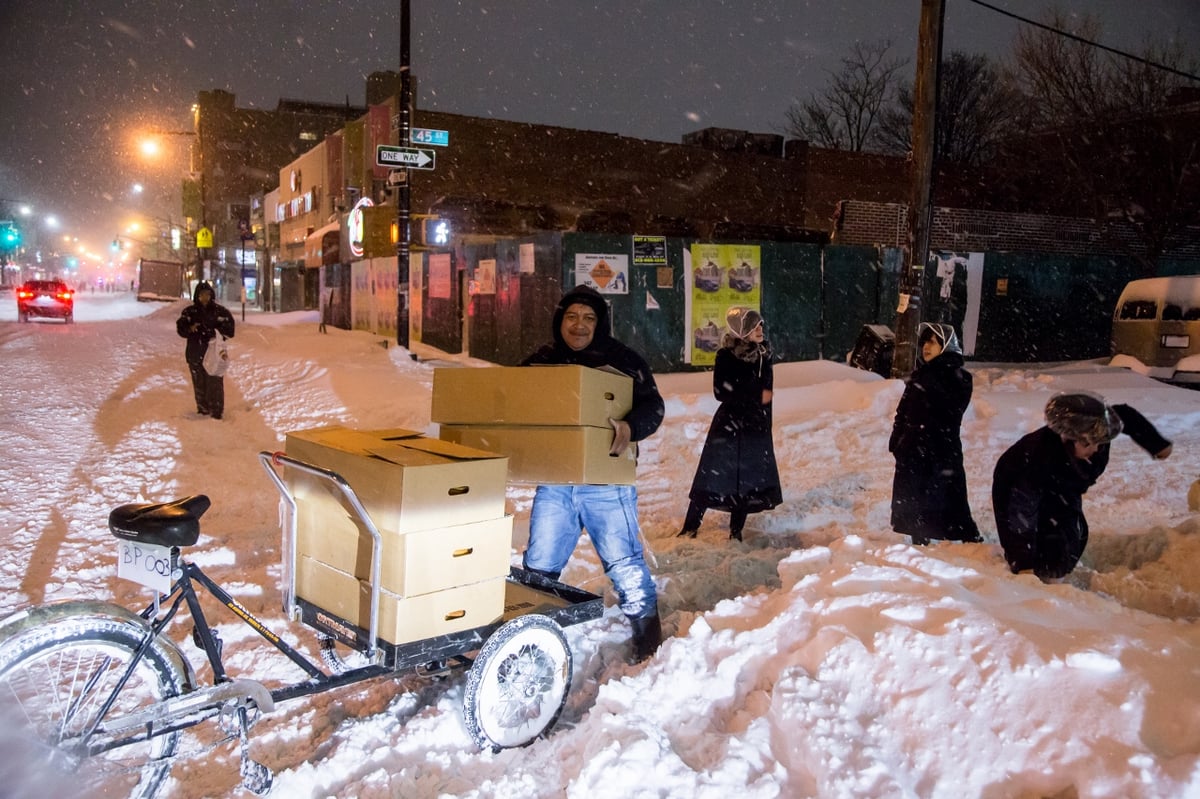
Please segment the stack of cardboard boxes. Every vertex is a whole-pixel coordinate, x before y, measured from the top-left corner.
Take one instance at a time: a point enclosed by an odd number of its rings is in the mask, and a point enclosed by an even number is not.
[[[510,568],[512,517],[504,514],[507,458],[402,430],[357,431],[339,425],[287,433],[286,455],[337,473],[350,485],[382,537],[381,586],[378,635],[386,642],[399,644],[478,627],[500,619],[504,611],[506,578]],[[364,630],[369,629],[372,537],[331,482],[292,468],[286,476],[297,505],[297,597]]]
[[[440,424],[440,439],[509,456],[509,481],[554,484],[634,484],[637,454],[633,446],[620,456],[609,455],[614,432],[610,419],[622,420],[632,407],[632,378],[619,372],[571,365],[471,368],[453,367],[434,370],[431,419]]]

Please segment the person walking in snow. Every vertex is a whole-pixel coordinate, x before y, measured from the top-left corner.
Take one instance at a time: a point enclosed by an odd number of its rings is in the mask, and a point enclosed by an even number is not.
[[[713,393],[720,404],[712,419],[689,494],[690,502],[680,536],[696,537],[707,508],[730,512],[729,539],[741,541],[748,515],[776,507],[783,501],[772,436],[773,372],[770,347],[764,337],[764,320],[759,312],[750,308],[734,306],[726,314],[727,330],[715,358],[713,374]]]
[[[960,431],[962,418],[972,397],[973,377],[965,368],[961,348],[954,330],[950,325],[924,322],[918,326],[918,365],[907,381],[896,411],[888,448],[895,460],[890,522],[896,532],[910,536],[914,544],[928,544],[933,540],[982,541],[968,502]]]
[[[1082,508],[1082,496],[1106,470],[1110,455],[1110,443],[1123,431],[1155,459],[1166,459],[1173,447],[1142,414],[1127,404],[1107,405],[1102,397],[1088,392],[1061,393],[1051,397],[1045,408],[1046,425],[1022,437],[1002,455],[995,466],[992,492],[998,535],[1008,564],[1014,573],[1031,571],[1045,581],[1064,577],[1074,569],[1088,544],[1088,526]]]
[[[223,377],[209,375],[202,364],[210,342],[219,334],[227,338],[233,338],[235,329],[235,321],[229,310],[215,302],[213,288],[208,282],[200,281],[194,290],[193,303],[185,307],[177,321],[177,335],[186,339],[185,358],[191,376],[197,410],[200,415],[209,415],[215,419],[222,419],[224,407],[224,392]]]
[[[635,485],[538,485],[531,510],[529,542],[522,561],[525,569],[557,581],[585,529],[617,594],[620,607],[632,625],[633,661],[639,662],[654,654],[662,640],[656,588],[645,559],[637,511],[637,491]],[[633,444],[653,434],[663,422],[665,405],[648,364],[639,354],[611,336],[608,307],[603,297],[591,287],[578,286],[563,294],[552,321],[552,340],[527,357],[521,365],[571,364],[594,368],[611,367],[633,378],[632,408],[623,419],[610,420],[615,430],[610,453],[617,457]]]

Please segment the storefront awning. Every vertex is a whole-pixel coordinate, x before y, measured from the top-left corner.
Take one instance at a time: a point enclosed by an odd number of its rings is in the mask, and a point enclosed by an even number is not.
[[[304,264],[306,268],[317,268],[323,265],[335,264],[340,262],[340,223],[336,221],[324,226],[310,234],[305,238],[304,257]]]

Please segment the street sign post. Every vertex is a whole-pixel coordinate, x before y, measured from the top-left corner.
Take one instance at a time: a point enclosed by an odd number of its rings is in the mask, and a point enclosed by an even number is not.
[[[439,146],[444,147],[448,146],[449,142],[449,132],[445,130],[428,129],[420,128],[411,128],[411,142],[414,144]]]
[[[436,157],[436,151],[416,148],[409,148],[386,145],[377,145],[376,165],[386,167],[405,167],[413,169],[431,170],[435,169]]]

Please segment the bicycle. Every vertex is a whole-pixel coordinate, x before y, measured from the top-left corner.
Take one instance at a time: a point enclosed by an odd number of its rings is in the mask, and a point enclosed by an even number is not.
[[[178,756],[181,732],[215,718],[224,736],[217,744],[238,738],[241,786],[259,795],[268,792],[273,778],[268,768],[250,757],[249,732],[254,722],[283,702],[371,679],[400,674],[439,678],[467,669],[463,716],[472,738],[482,750],[525,746],[548,733],[566,704],[573,661],[562,628],[599,617],[604,608],[601,597],[514,567],[508,577],[505,616],[474,628],[398,645],[378,637],[381,535],[350,485],[335,472],[266,450],[257,456],[284,500],[284,608],[287,619],[317,630],[323,669],[290,646],[182,553],[200,539],[200,518],[212,504],[206,495],[192,495],[170,502],[121,505],[109,514],[109,528],[119,543],[120,563],[133,565],[120,575],[153,589],[154,600],[139,613],[106,601],[66,600],[20,610],[0,621],[0,706],[35,739],[40,766],[68,775],[81,796],[125,795],[147,799],[162,786]],[[276,467],[294,468],[326,480],[339,491],[372,539],[370,622],[366,630],[296,596],[296,502]],[[199,599],[202,589],[308,675],[306,680],[271,689],[256,680],[231,677],[224,664],[222,639],[210,624]],[[202,685],[179,644],[166,634],[185,606],[192,622],[190,640],[203,651],[212,672],[212,684]],[[350,667],[335,650],[337,642],[350,648],[365,665]]]

